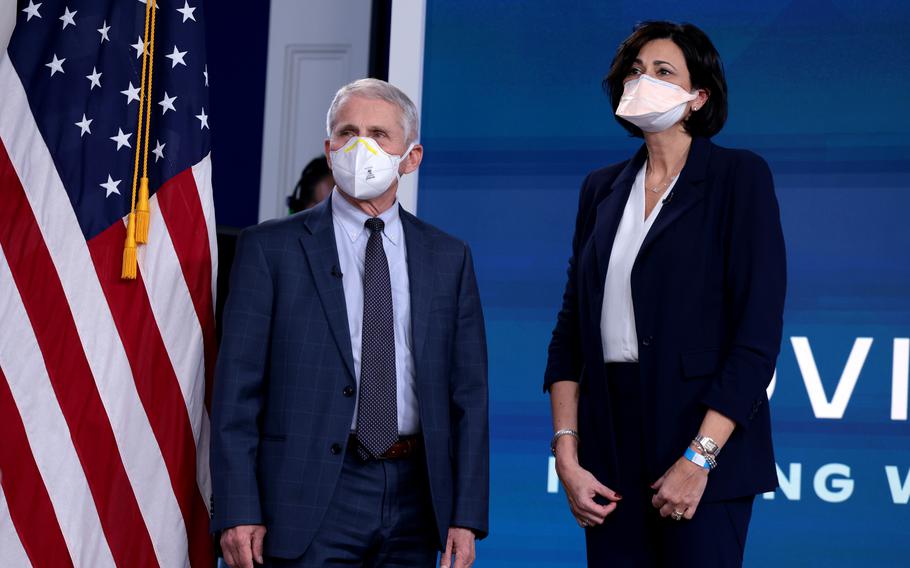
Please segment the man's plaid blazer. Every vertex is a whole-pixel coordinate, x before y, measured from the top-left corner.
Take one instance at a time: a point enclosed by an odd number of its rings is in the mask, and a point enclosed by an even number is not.
[[[223,320],[223,333],[217,365],[212,413],[211,467],[214,493],[213,532],[244,524],[267,525],[266,555],[293,558],[304,553],[321,523],[339,477],[355,409],[353,360],[332,218],[330,198],[311,210],[245,230],[239,238]],[[421,427],[440,548],[450,526],[472,528],[482,537],[488,532],[489,468],[487,354],[483,318],[470,250],[465,244],[401,210],[407,249],[411,300],[412,340]]]

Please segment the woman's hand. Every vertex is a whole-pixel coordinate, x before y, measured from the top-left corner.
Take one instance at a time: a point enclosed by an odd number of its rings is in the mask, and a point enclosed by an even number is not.
[[[562,464],[557,459],[557,473],[565,489],[570,508],[579,525],[584,527],[602,524],[606,516],[614,511],[621,496],[617,493],[599,482],[592,474],[580,466],[577,462]],[[600,505],[593,500],[597,494],[611,501],[608,505]]]
[[[578,459],[578,437],[565,435],[555,440],[556,471],[565,489],[571,510],[580,526],[584,527],[602,524],[606,516],[614,511],[621,496],[609,488],[603,485],[589,472],[580,466]],[[556,381],[550,386],[551,404],[554,419],[553,423],[555,432],[565,429],[576,431],[578,427],[577,413],[579,396],[579,383],[571,381]],[[600,505],[593,500],[597,494],[611,501],[608,505]]]
[[[657,491],[652,500],[652,505],[659,510],[662,517],[667,517],[678,511],[682,514],[685,519],[692,519],[706,487],[708,474],[705,469],[693,463],[684,457],[680,457],[667,471],[662,477],[652,484],[651,488]]]

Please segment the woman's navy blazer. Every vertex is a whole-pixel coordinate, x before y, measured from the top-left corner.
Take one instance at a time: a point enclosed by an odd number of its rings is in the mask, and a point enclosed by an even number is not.
[[[654,482],[683,454],[697,432],[709,407],[736,421],[736,430],[719,455],[717,469],[711,472],[703,500],[722,500],[773,490],[777,485],[766,390],[772,378],[781,341],[786,282],[785,248],[771,172],[764,159],[749,151],[721,148],[705,138],[694,138],[684,169],[643,243],[632,270],[631,283],[639,351],[642,397],[641,418],[645,441],[646,469]],[[631,160],[592,172],[583,182],[563,303],[551,341],[544,388],[561,379],[581,382],[578,415],[580,463],[609,487],[617,475],[617,462],[611,409],[627,401],[610,399],[607,393],[600,325],[605,278],[614,238],[635,178],[648,153],[644,145]]]

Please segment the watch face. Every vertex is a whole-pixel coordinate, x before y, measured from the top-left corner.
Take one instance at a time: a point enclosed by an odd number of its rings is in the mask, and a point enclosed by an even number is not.
[[[717,452],[718,446],[714,440],[708,437],[699,437],[699,441],[707,452],[712,454]]]

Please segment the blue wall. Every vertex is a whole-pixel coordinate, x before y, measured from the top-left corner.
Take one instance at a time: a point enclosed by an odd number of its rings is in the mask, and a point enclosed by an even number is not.
[[[824,1],[743,3],[706,1],[680,3],[580,1],[428,0],[422,130],[426,152],[420,179],[419,216],[467,240],[473,247],[487,319],[491,362],[492,468],[492,536],[480,545],[478,566],[578,566],[584,561],[582,535],[569,514],[563,493],[548,493],[549,407],[541,388],[546,348],[561,296],[579,186],[587,171],[629,157],[639,145],[615,123],[600,85],[616,47],[638,20],[663,19],[695,22],[711,36],[724,59],[730,90],[730,119],[715,143],[749,148],[765,156],[774,171],[787,241],[790,274],[785,333],[772,403],[778,464],[787,477],[788,492],[757,500],[747,555],[748,566],[891,566],[905,564],[910,550],[910,510],[898,495],[910,465],[908,421],[891,419],[893,340],[910,336],[910,184],[909,43],[910,6],[903,2]],[[810,366],[798,366],[791,337],[807,337],[827,401],[832,398],[857,337],[873,340],[842,418],[817,418],[803,380]],[[814,486],[816,471],[832,462],[849,466],[852,494],[839,504],[824,500]],[[791,463],[801,467],[800,499],[796,499]],[[897,466],[897,487],[890,487],[884,466]],[[818,482],[838,494],[838,474]]]

